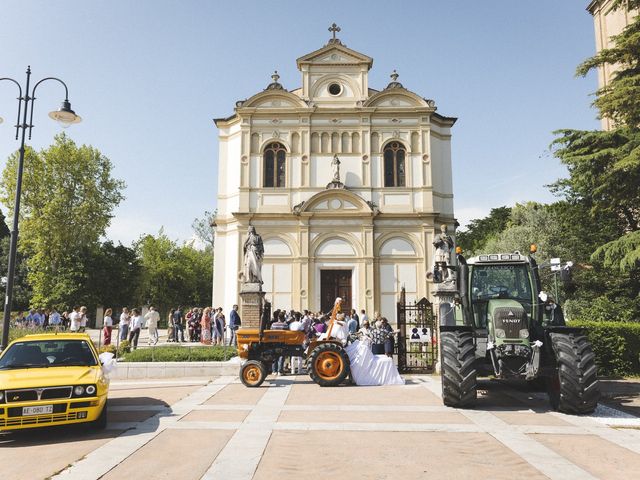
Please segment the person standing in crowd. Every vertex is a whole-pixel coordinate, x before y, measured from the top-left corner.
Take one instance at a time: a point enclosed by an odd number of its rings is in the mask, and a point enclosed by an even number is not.
[[[175,342],[185,342],[184,335],[183,320],[182,307],[179,306],[174,312],[173,316],[174,338]]]
[[[378,320],[375,325],[371,332],[372,340],[372,353],[375,355],[381,355],[385,354],[385,342],[389,334],[387,330],[383,328],[382,321]]]
[[[86,317],[87,307],[83,305],[80,309],[80,316],[81,314],[80,323],[80,327],[79,331],[81,332],[85,332],[88,320],[87,315]]]
[[[381,318],[382,327],[387,333],[387,337],[384,343],[384,353],[388,356],[392,358],[395,344],[394,339],[394,332],[386,317]]]
[[[62,326],[63,329],[69,329],[70,327],[69,311],[64,310],[61,316]]]
[[[362,324],[362,326],[358,332],[359,335],[363,337],[368,337],[366,338],[372,339],[372,331],[370,327],[370,324],[368,320],[364,320]]]
[[[369,321],[368,315],[366,313],[364,309],[362,309],[360,315],[359,320],[362,325],[363,325],[365,321]]]
[[[272,364],[272,373],[275,375],[284,375],[284,362],[285,358],[284,355],[277,356]],[[279,311],[278,314],[277,321],[273,322],[271,326],[271,330],[285,330],[289,327],[285,321],[285,311]]]
[[[69,316],[70,324],[69,330],[72,332],[78,332],[80,328],[81,320],[80,307],[78,306],[74,306],[73,310]]]
[[[223,312],[222,307],[218,307],[212,323],[213,332],[212,333],[213,343],[216,345],[224,345],[225,318]]]
[[[160,320],[160,316],[153,306],[150,306],[148,312],[144,317],[147,323],[149,338],[149,345],[156,345],[159,339],[158,330],[158,324]]]
[[[347,329],[348,327],[349,334],[355,334],[358,330],[358,324],[357,315],[354,316],[352,315],[347,322]],[[355,312],[353,309],[351,313]]]
[[[171,309],[168,315],[167,322],[167,342],[173,342],[174,340],[174,332],[173,317],[175,310],[176,309]]]
[[[119,328],[120,334],[120,340],[122,341],[127,340],[129,332],[129,328],[131,319],[128,308],[124,306],[122,312],[120,316]]]
[[[303,373],[303,362],[301,356],[292,356],[290,359],[291,373],[292,375],[301,374]],[[292,331],[303,331],[303,324],[299,313],[294,313],[294,319],[289,325],[289,329]]]
[[[206,307],[203,312],[201,320],[201,343],[207,345],[211,345],[212,341],[211,340],[211,307]]]
[[[237,346],[236,339],[237,341],[236,332],[241,325],[241,319],[238,313],[238,305],[234,305],[230,313],[230,317],[229,326],[230,331],[229,346]]]
[[[131,313],[132,313],[130,325],[129,342],[132,346],[133,350],[137,349],[138,342],[142,325],[143,319],[140,312],[139,308],[134,308]]]
[[[54,306],[51,310],[49,317],[49,325],[57,331],[58,331],[61,325],[62,321],[60,315],[55,307]]]
[[[107,308],[103,321],[103,345],[111,345],[111,338],[113,326],[113,321],[112,316],[113,312],[111,308]]]
[[[19,327],[23,327],[25,325],[26,321],[26,319],[23,312],[22,311],[18,311],[16,317],[14,321],[14,324]]]

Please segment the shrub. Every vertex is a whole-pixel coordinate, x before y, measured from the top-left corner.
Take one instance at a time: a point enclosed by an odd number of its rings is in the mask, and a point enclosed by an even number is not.
[[[117,348],[117,357],[121,357],[130,352],[131,352],[131,345],[128,340],[122,340]]]
[[[577,321],[569,322],[570,326],[586,328],[588,337],[593,346],[600,375],[611,375],[620,376],[640,374],[640,323],[607,322],[599,321]]]
[[[108,345],[103,345],[98,349],[99,354],[106,352],[112,353],[115,355],[117,350],[116,346],[112,344]]]
[[[234,347],[213,346],[209,347],[162,346],[158,347],[143,348],[127,353],[120,361],[127,362],[176,362],[199,361],[225,361],[237,355],[237,349]]]

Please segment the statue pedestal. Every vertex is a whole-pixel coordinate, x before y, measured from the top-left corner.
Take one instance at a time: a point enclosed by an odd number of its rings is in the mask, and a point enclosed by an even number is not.
[[[258,283],[246,283],[241,285],[241,290],[239,294],[241,299],[240,312],[242,323],[241,328],[259,328],[264,300],[265,292],[262,291],[262,285]]]
[[[455,297],[458,292],[454,281],[447,281],[437,285],[434,295],[436,299],[435,303],[439,325],[455,325],[455,318],[454,314],[455,302]],[[435,368],[436,374],[441,374],[441,338],[438,334],[438,352],[439,352]]]
[[[326,189],[345,189],[345,185],[341,182],[335,180],[326,185]]]

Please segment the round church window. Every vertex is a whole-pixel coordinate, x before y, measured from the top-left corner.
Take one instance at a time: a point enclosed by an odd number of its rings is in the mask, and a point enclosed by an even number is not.
[[[328,86],[328,90],[331,95],[336,96],[340,95],[342,91],[342,87],[340,84],[336,83],[332,83]]]

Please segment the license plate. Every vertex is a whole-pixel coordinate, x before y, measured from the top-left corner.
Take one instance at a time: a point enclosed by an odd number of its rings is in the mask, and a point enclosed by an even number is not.
[[[44,405],[42,406],[23,407],[22,411],[22,415],[25,416],[34,415],[49,414],[53,413],[53,405]]]

